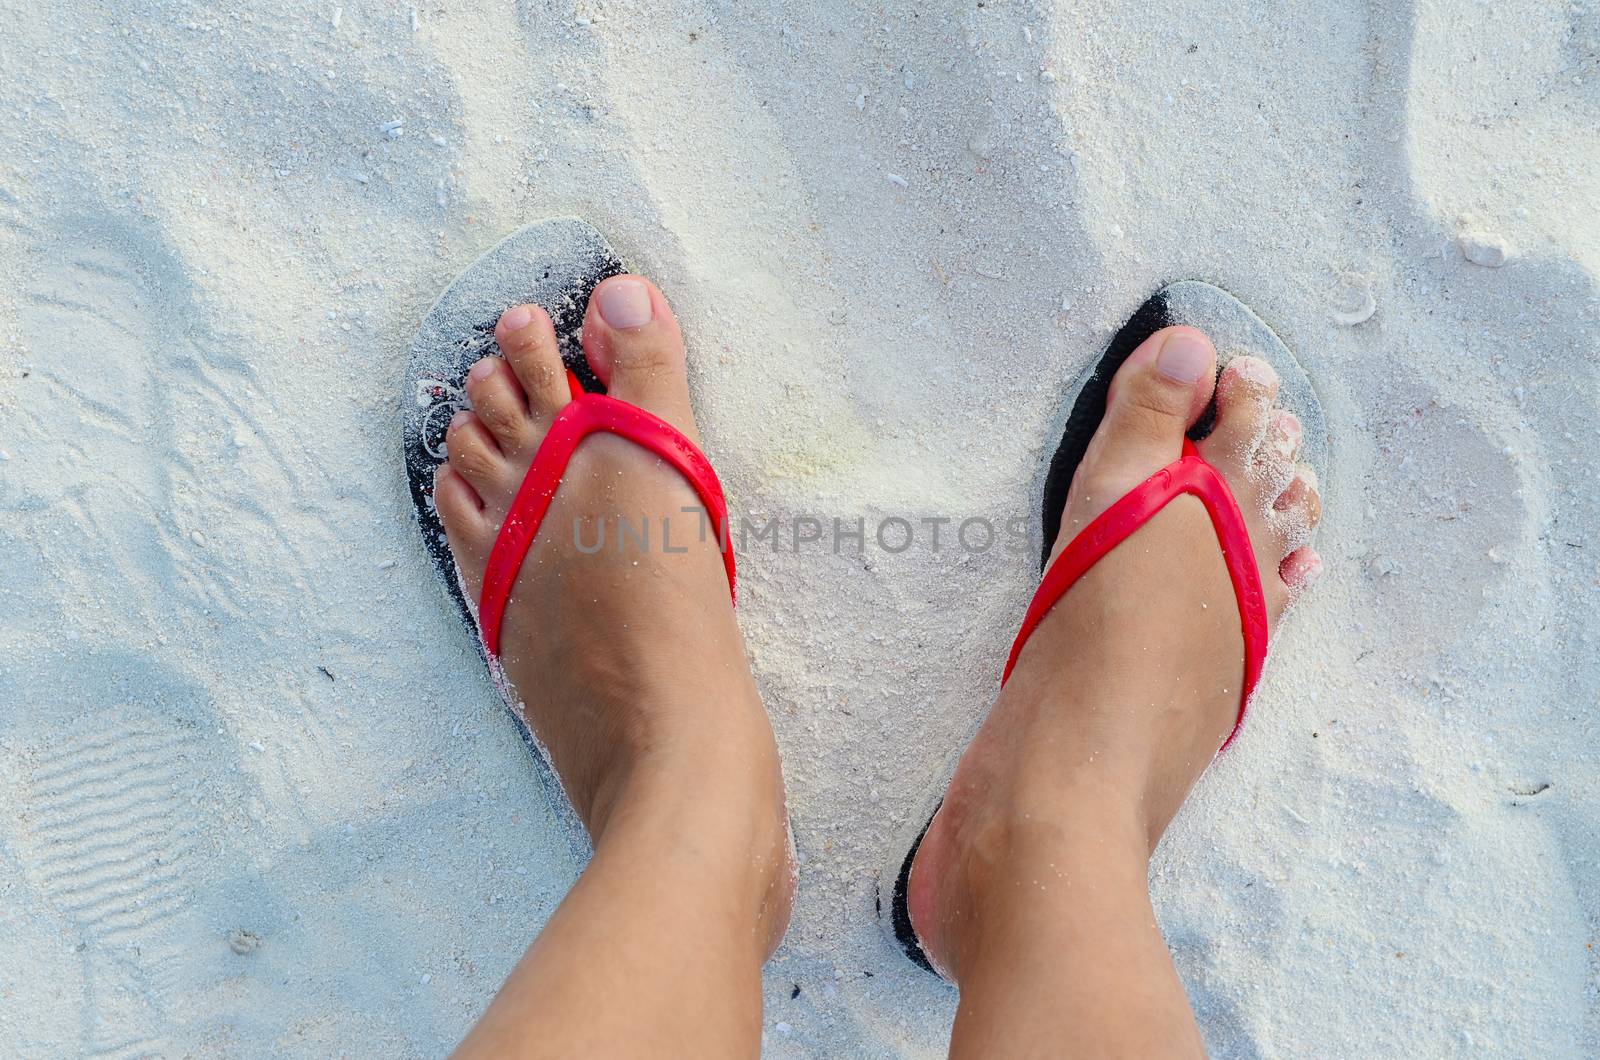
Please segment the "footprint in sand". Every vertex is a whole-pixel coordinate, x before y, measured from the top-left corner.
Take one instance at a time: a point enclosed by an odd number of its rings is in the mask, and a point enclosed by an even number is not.
[[[238,829],[252,780],[240,772],[240,748],[205,688],[216,667],[213,624],[246,611],[247,601],[211,564],[192,514],[205,500],[208,454],[255,430],[249,410],[236,408],[245,368],[207,350],[216,343],[192,322],[204,318],[189,302],[191,284],[176,257],[134,225],[104,215],[14,227],[35,240],[28,285],[15,296],[22,347],[11,383],[6,446],[12,458],[0,462],[0,543],[9,582],[3,625],[9,643],[0,670],[0,701],[26,708],[0,712],[0,805],[11,809],[0,822],[0,887],[16,906],[37,910],[44,925],[30,940],[0,932],[0,966],[35,967],[51,1003],[28,1009],[27,1024],[0,1025],[0,1050],[123,1057],[174,1055],[203,1027],[198,1000],[239,967],[225,940],[247,898],[227,895],[221,881],[250,880],[244,852],[215,838]],[[262,441],[259,464],[288,474]]]
[[[86,1055],[162,1055],[165,1043],[166,1007],[181,975],[182,939],[193,927],[187,859],[198,823],[194,807],[182,798],[182,763],[194,751],[190,738],[163,720],[127,707],[105,712],[103,721],[76,726],[21,751],[13,836],[25,879],[78,940],[74,949],[81,962],[82,1018],[78,1045]]]

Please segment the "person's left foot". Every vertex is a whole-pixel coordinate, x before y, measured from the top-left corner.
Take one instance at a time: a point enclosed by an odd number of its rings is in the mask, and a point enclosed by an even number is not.
[[[695,492],[679,473],[646,450],[620,437],[596,433],[576,448],[511,591],[502,626],[500,661],[523,706],[526,722],[544,747],[596,844],[619,813],[686,836],[683,847],[728,870],[745,874],[760,905],[760,941],[769,953],[786,924],[793,879],[780,768],[772,732],[748,666],[715,533],[710,532]],[[457,413],[447,432],[448,461],[437,471],[434,497],[467,591],[477,599],[492,545],[552,421],[572,397],[549,315],[539,306],[515,306],[503,313],[494,332],[504,357],[485,357],[471,368],[465,385],[474,410]],[[652,412],[699,444],[689,400],[682,337],[664,295],[645,279],[625,274],[604,280],[591,295],[581,334],[584,354],[612,396]],[[622,524],[648,526],[644,543],[619,541]]]

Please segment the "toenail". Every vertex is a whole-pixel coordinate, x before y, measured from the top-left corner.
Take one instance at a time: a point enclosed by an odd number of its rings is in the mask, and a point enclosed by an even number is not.
[[[518,305],[507,310],[500,318],[499,324],[506,332],[516,332],[527,326],[532,318],[531,309],[525,305]]]
[[[1320,578],[1324,572],[1324,566],[1319,556],[1313,555],[1304,565],[1299,584],[1301,588],[1308,588]]]
[[[469,372],[469,376],[474,379],[480,381],[487,379],[495,370],[495,358],[483,358],[473,365]]]
[[[447,430],[456,430],[463,426],[469,419],[471,415],[467,410],[462,410],[455,413],[449,422]]]
[[[1212,351],[1209,343],[1191,332],[1179,330],[1169,333],[1164,340],[1157,357],[1156,367],[1163,375],[1179,383],[1194,384],[1211,368]]]
[[[1260,387],[1270,387],[1277,379],[1276,372],[1267,361],[1253,356],[1245,355],[1234,358],[1230,364],[1239,379],[1252,383]]]
[[[638,327],[650,322],[653,316],[653,307],[648,289],[642,281],[629,277],[613,280],[598,292],[598,306],[601,317],[610,326],[620,329]]]
[[[1292,458],[1297,450],[1302,439],[1302,428],[1297,418],[1291,413],[1280,411],[1275,418],[1275,429],[1273,441],[1274,451],[1284,459]]]

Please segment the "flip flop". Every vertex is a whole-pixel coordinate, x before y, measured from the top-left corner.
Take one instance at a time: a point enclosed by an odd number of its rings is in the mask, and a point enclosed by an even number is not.
[[[575,448],[592,433],[617,434],[654,454],[682,474],[694,489],[718,531],[731,595],[736,579],[734,555],[726,540],[726,506],[721,486],[709,461],[682,432],[648,411],[609,396],[586,361],[580,343],[581,325],[592,289],[603,280],[626,270],[598,231],[573,217],[536,222],[510,235],[478,258],[449,286],[430,309],[412,343],[402,404],[404,453],[411,495],[426,550],[445,590],[475,638],[496,687],[541,766],[545,787],[561,794],[557,809],[582,852],[589,844],[541,742],[534,735],[498,660],[501,618],[513,584]],[[480,599],[469,599],[432,497],[435,471],[445,458],[445,430],[456,412],[471,406],[464,387],[467,370],[481,357],[499,352],[493,332],[501,312],[516,304],[539,304],[551,317],[574,399],[560,411],[541,444],[491,549]]]
[[[1062,427],[1061,441],[1048,466],[1039,494],[1043,519],[1042,580],[1026,612],[1000,678],[1003,687],[1031,633],[1080,576],[1179,496],[1190,493],[1203,501],[1215,528],[1239,606],[1245,650],[1245,678],[1235,725],[1217,753],[1229,747],[1242,725],[1268,650],[1268,618],[1248,530],[1225,479],[1200,456],[1194,444],[1209,434],[1215,422],[1214,402],[1187,434],[1180,459],[1146,479],[1083,529],[1046,570],[1071,482],[1105,413],[1109,385],[1120,366],[1149,336],[1170,325],[1190,325],[1205,331],[1219,351],[1219,367],[1233,356],[1248,353],[1269,361],[1280,376],[1279,405],[1298,416],[1304,432],[1299,459],[1311,465],[1325,494],[1329,477],[1329,437],[1319,401],[1307,375],[1282,340],[1245,305],[1223,290],[1199,281],[1183,281],[1165,287],[1148,299],[1118,332],[1101,358],[1080,377],[1075,401]],[[905,852],[883,867],[878,886],[878,916],[883,929],[916,965],[940,975],[911,926],[906,891],[914,857],[936,813],[960,754],[947,762],[933,799],[909,819],[917,831],[903,834],[893,849]]]

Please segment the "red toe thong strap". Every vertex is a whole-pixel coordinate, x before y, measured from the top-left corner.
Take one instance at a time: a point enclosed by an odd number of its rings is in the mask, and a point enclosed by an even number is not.
[[[1188,493],[1203,501],[1215,530],[1237,598],[1244,644],[1244,673],[1236,721],[1222,748],[1226,748],[1237,735],[1264,663],[1270,633],[1264,596],[1246,524],[1227,483],[1186,438],[1180,459],[1152,475],[1098,516],[1069,543],[1050,566],[1030,604],[1004,670],[1002,685],[1009,677],[1027,640],[1044,617],[1080,577],[1177,497]]]
[[[734,554],[728,544],[726,503],[721,485],[709,461],[691,441],[669,423],[635,405],[604,395],[584,392],[576,376],[568,372],[568,383],[575,397],[558,414],[540,446],[491,549],[479,603],[479,626],[489,655],[499,656],[501,624],[511,589],[576,448],[590,433],[601,432],[618,435],[652,452],[678,471],[693,487],[718,535],[730,592],[734,593],[736,577]]]

